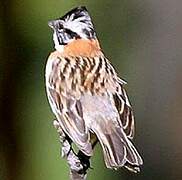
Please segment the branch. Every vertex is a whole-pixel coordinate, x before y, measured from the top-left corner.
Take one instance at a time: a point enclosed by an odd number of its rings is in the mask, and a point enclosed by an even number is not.
[[[54,119],[53,124],[59,134],[60,141],[62,145],[62,151],[61,156],[65,158],[67,160],[70,170],[70,179],[73,180],[86,180],[87,175],[87,171],[90,166],[89,158],[91,157],[85,155],[85,154],[80,151],[76,155],[71,145],[72,142],[69,137],[65,134],[60,126],[59,121]]]

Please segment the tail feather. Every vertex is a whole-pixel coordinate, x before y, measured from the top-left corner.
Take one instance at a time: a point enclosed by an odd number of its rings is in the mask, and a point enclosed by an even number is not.
[[[125,134],[122,128],[116,125],[114,125],[114,123],[110,121],[106,123],[106,122],[102,121],[102,124],[96,128],[92,129],[96,134],[99,140],[102,147],[104,153],[104,157],[106,165],[109,168],[116,169],[123,166],[129,170],[135,172],[139,172],[140,170],[139,166],[143,164],[143,163],[142,159],[134,146]]]

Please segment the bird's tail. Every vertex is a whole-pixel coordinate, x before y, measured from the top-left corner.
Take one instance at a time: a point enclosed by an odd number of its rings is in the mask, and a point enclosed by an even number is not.
[[[135,172],[139,172],[140,170],[139,166],[143,164],[143,161],[136,149],[129,139],[126,136],[124,132],[120,126],[114,125],[114,123],[110,121],[108,122],[104,121],[100,121],[100,125],[93,129],[93,130],[96,134],[99,140],[103,150],[104,154],[105,163],[108,168],[116,169],[123,166],[129,170]]]

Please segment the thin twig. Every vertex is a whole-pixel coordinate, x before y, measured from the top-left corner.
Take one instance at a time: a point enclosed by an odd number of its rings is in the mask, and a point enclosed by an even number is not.
[[[89,158],[91,157],[87,156],[80,151],[79,151],[77,155],[73,150],[72,146],[71,145],[71,141],[69,137],[65,135],[65,134],[61,128],[58,120],[54,120],[53,124],[59,134],[60,141],[62,145],[62,151],[61,156],[65,158],[67,160],[70,170],[70,179],[73,180],[86,180],[87,175],[87,171],[90,166]]]

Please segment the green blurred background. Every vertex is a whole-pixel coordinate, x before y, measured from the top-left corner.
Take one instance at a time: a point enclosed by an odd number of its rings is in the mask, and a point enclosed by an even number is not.
[[[115,66],[122,77],[129,82],[127,88],[135,112],[136,120],[136,129],[135,144],[142,155],[144,159],[144,165],[140,174],[136,175],[122,169],[117,171],[106,169],[103,160],[101,150],[98,145],[91,163],[94,169],[89,171],[88,180],[117,180],[121,179],[126,180],[158,180],[162,179],[173,180],[182,180],[182,142],[181,138],[182,128],[182,15],[182,1],[178,0],[138,0],[134,1],[122,0],[118,1],[106,0],[92,0],[88,1],[72,0],[9,0],[0,2],[0,115],[0,180],[64,180],[68,179],[68,169],[66,161],[59,157],[59,146],[58,135],[52,125],[53,115],[49,107],[45,93],[44,80],[44,72],[47,55],[53,50],[52,32],[47,25],[48,20],[59,17],[72,8],[79,5],[86,5],[91,15],[100,41],[105,53]]]

